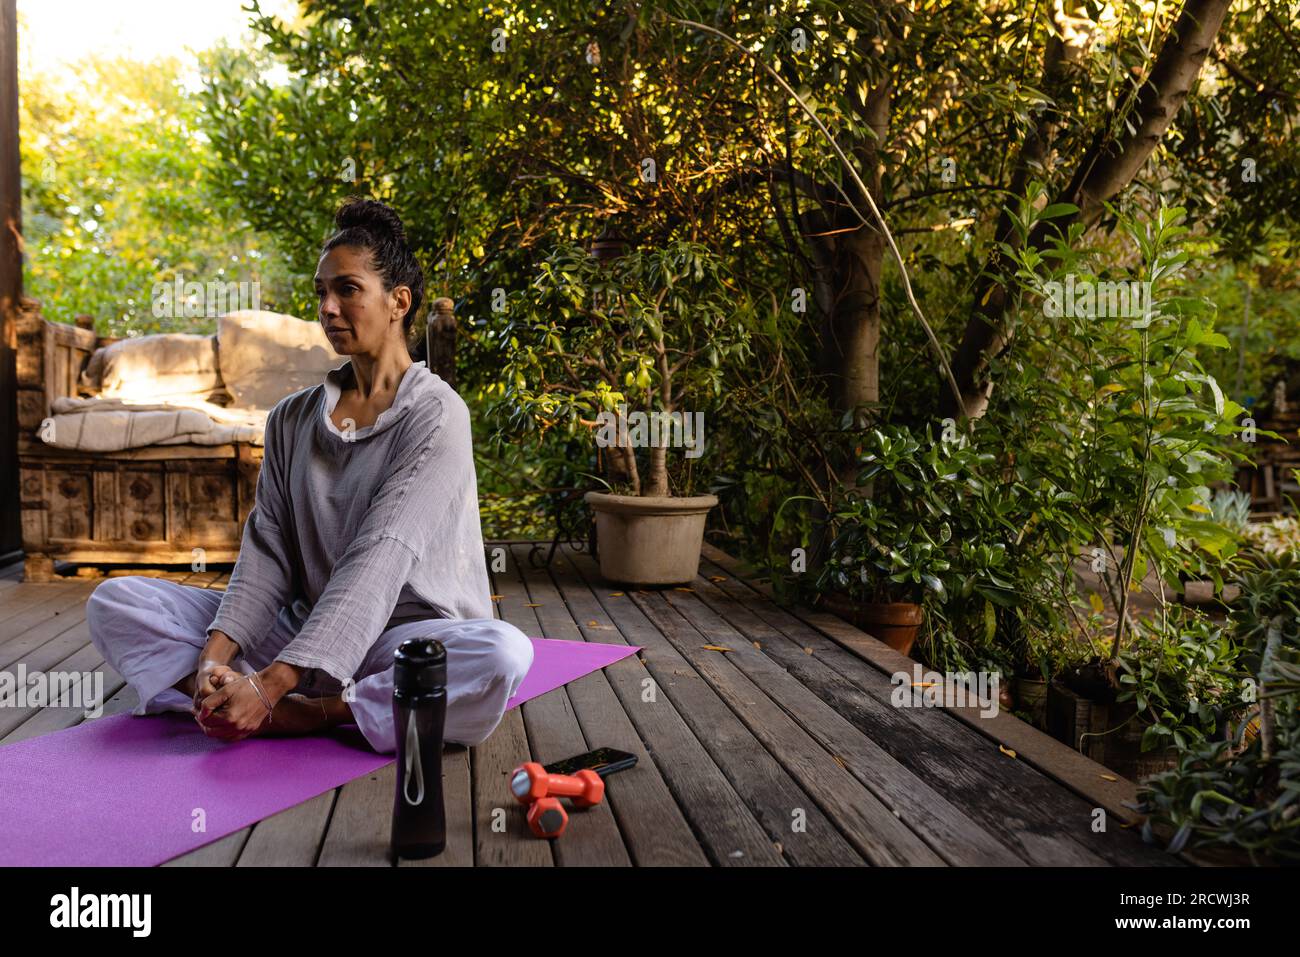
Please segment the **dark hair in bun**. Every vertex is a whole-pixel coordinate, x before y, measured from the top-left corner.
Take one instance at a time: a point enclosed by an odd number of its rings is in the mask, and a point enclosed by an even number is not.
[[[322,255],[341,245],[368,250],[375,268],[382,278],[386,292],[402,285],[408,286],[411,292],[411,304],[403,318],[404,330],[409,331],[424,297],[424,279],[422,270],[408,243],[404,227],[398,215],[391,207],[377,200],[352,197],[344,202],[335,213],[335,222],[338,232],[324,244]]]

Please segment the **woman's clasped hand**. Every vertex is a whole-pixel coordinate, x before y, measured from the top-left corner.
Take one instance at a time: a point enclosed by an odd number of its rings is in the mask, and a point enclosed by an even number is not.
[[[245,675],[225,664],[204,660],[196,672],[194,700],[192,712],[206,735],[226,741],[235,741],[251,735],[261,729],[271,718],[272,708],[264,687],[259,687],[257,674]]]

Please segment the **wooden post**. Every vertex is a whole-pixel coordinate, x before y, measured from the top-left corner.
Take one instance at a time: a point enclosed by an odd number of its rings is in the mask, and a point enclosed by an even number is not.
[[[16,0],[0,0],[0,557],[21,547],[20,539],[17,452],[16,333],[19,301],[22,294],[21,187],[18,111]]]
[[[455,354],[456,348],[456,322],[453,311],[454,303],[450,298],[443,297],[433,300],[431,313],[428,319],[426,335],[428,368],[455,389],[456,385]]]

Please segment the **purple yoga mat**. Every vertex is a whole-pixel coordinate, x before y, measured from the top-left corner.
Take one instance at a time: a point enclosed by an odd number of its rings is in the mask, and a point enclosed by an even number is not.
[[[534,644],[535,656],[529,671],[512,698],[507,702],[506,709],[511,709],[531,699],[616,662],[640,650],[640,646],[631,646],[537,638],[529,638]]]
[[[0,748],[0,866],[152,866],[171,859],[391,763],[394,756],[374,753],[354,725],[341,728],[329,736],[251,739],[227,744],[204,736],[189,714],[169,713],[144,718],[118,714]],[[639,647],[534,638],[535,661],[507,710],[634,653]],[[200,808],[206,830],[195,832]]]

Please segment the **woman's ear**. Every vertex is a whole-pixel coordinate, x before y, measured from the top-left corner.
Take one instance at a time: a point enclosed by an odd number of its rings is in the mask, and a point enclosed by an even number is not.
[[[412,297],[410,287],[401,285],[394,288],[390,295],[393,306],[393,312],[390,319],[395,318],[399,321],[404,317],[409,309]]]

